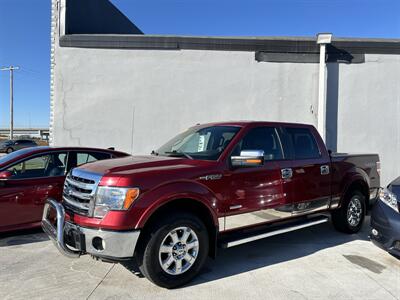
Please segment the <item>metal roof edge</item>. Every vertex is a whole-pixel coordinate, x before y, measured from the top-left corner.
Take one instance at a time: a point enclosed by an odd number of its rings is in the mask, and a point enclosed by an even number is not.
[[[205,50],[244,51],[260,51],[292,53],[314,53],[319,52],[319,47],[316,43],[316,37],[280,37],[276,36],[264,37],[252,37],[192,36],[162,35],[139,35],[131,34],[127,35],[119,34],[72,34],[61,36],[59,40],[61,47],[94,48],[131,49],[182,49]],[[366,38],[351,38],[333,37],[331,45],[349,52],[358,53],[395,54],[400,54],[400,39]]]

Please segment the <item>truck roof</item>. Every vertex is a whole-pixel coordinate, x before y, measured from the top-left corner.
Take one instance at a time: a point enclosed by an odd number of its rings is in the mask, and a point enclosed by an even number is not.
[[[281,122],[269,121],[263,121],[245,120],[242,120],[238,121],[233,121],[215,122],[200,124],[195,125],[198,126],[204,127],[211,126],[238,126],[242,127],[250,125],[271,126],[281,126],[302,127],[309,127],[309,126],[313,127],[314,126],[310,124],[298,123]]]

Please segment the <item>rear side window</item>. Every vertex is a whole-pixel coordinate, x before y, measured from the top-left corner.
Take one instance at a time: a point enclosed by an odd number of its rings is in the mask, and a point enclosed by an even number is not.
[[[98,160],[108,159],[111,158],[111,155],[107,153],[93,152],[87,152],[85,153],[77,153],[77,166],[87,163],[92,162]]]
[[[286,128],[286,130],[292,143],[294,149],[294,153],[295,159],[307,159],[320,158],[321,156],[317,143],[313,135],[309,129],[305,128]]]
[[[234,150],[233,156],[240,155],[240,151],[251,150],[260,150],[264,151],[264,156],[265,160],[275,160],[282,159],[283,157],[281,145],[277,134],[275,128],[271,127],[258,127],[250,130],[244,137],[237,145]]]

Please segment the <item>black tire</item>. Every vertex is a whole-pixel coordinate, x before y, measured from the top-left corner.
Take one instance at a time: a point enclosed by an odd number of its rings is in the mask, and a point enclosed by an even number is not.
[[[332,221],[334,226],[338,231],[351,234],[356,233],[361,229],[365,217],[366,211],[366,204],[365,197],[360,191],[356,190],[349,193],[344,200],[343,204],[340,208],[332,212]],[[360,204],[361,212],[354,212],[354,206],[352,205],[357,205],[357,200]],[[353,215],[353,219],[354,223],[351,223],[348,217],[348,214]],[[353,207],[353,214],[350,212]],[[359,217],[356,215],[360,214]]]
[[[161,219],[144,232],[144,236],[140,241],[135,255],[138,267],[144,276],[158,286],[170,289],[184,285],[193,279],[200,271],[207,259],[209,248],[209,238],[207,229],[202,221],[194,215],[184,212],[180,213],[176,213],[172,216],[165,217]],[[174,229],[183,227],[189,228],[197,235],[198,247],[197,256],[192,264],[187,270],[180,274],[171,275],[161,267],[162,255],[160,249],[162,244],[167,241],[169,235]],[[181,263],[184,265],[184,259]],[[166,254],[170,258],[170,254]],[[188,253],[192,250],[187,250]],[[173,262],[172,267],[175,262]]]
[[[7,147],[6,153],[8,154],[13,152],[15,150],[13,148],[9,147],[8,149]]]

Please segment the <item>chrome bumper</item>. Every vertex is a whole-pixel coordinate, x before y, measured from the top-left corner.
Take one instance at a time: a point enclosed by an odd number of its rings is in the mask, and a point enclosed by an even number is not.
[[[90,254],[96,257],[112,259],[120,259],[132,257],[140,234],[140,230],[134,231],[107,231],[82,227],[65,221],[65,211],[63,205],[52,199],[48,199],[45,205],[41,224],[44,231],[54,243],[60,252],[64,255],[71,258],[76,258],[83,254]],[[56,225],[55,227],[49,219],[50,212],[52,208],[56,211]],[[69,243],[68,241],[72,235],[74,243]],[[98,241],[101,241],[100,246]]]

